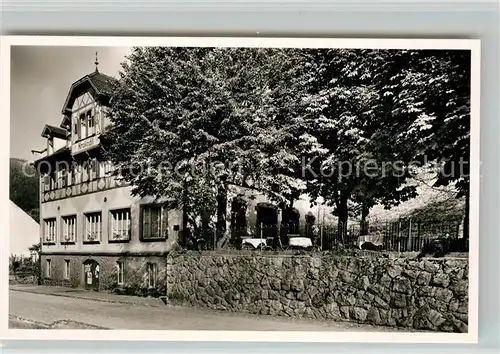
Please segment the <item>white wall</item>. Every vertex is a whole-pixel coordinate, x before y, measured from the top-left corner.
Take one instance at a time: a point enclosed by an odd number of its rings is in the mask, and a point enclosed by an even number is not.
[[[34,220],[14,203],[10,200],[10,208],[9,212],[10,216],[10,220],[9,224],[10,228],[10,254],[27,256],[31,256],[28,248],[35,244],[39,243],[39,224]]]

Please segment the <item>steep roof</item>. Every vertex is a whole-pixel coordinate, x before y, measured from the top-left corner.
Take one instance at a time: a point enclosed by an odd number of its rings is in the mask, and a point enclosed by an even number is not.
[[[76,97],[90,88],[92,88],[96,95],[105,96],[109,97],[118,83],[118,81],[116,78],[103,74],[96,70],[92,73],[86,75],[77,81],[73,83],[70,89],[62,110],[63,114],[67,113],[70,109]]]
[[[46,124],[42,132],[41,136],[44,137],[56,137],[62,139],[66,139],[67,137],[67,130],[63,128],[58,127]]]
[[[116,78],[103,74],[98,71],[95,71],[87,76],[98,93],[101,94],[111,95],[118,82]]]

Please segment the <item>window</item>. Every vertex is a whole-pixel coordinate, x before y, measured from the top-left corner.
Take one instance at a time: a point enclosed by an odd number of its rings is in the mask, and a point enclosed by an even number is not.
[[[76,165],[74,168],[73,179],[75,184],[78,184],[82,182],[82,166],[80,165]]]
[[[90,136],[94,134],[95,132],[95,125],[94,118],[92,112],[92,110],[88,110],[86,116],[87,116],[88,132],[88,136]]]
[[[73,184],[74,173],[70,168],[67,172],[67,185],[69,186]]]
[[[87,137],[87,133],[86,118],[85,114],[81,114],[79,120],[80,124],[79,139],[83,139]]]
[[[108,177],[112,176],[113,172],[114,172],[114,168],[113,163],[108,161],[104,163],[104,173],[106,177]]]
[[[106,169],[107,163],[105,162],[99,162],[98,171],[98,177],[101,178],[106,177]]]
[[[162,240],[168,238],[168,211],[165,207],[161,206],[143,206],[141,209],[141,236],[143,240]]]
[[[157,264],[153,263],[148,263],[147,266],[148,286],[151,288],[152,288],[156,287],[157,269]]]
[[[56,218],[51,218],[49,219],[45,219],[44,223],[45,225],[45,242],[50,243],[55,243],[56,241]]]
[[[66,279],[70,279],[70,260],[65,260],[64,263],[64,278]]]
[[[84,242],[100,242],[101,238],[102,230],[102,223],[101,212],[97,212],[95,213],[91,213],[85,214],[85,227]]]
[[[46,261],[46,277],[50,278],[51,276],[51,261],[52,260],[48,259]]]
[[[92,159],[91,158],[89,165],[89,178],[92,180],[96,179],[99,174],[99,163],[96,158]]]
[[[115,210],[110,212],[110,241],[122,241],[130,239],[131,229],[131,213],[130,209],[123,209],[119,210]]]
[[[82,178],[82,182],[86,182],[89,180],[90,176],[90,160],[88,161],[84,161],[82,164],[81,168]]]
[[[76,215],[71,215],[73,216],[66,216],[62,218],[63,223],[62,226],[62,240],[60,241],[67,242],[75,242],[76,240]]]
[[[117,284],[119,285],[123,285],[124,281],[124,262],[120,261],[118,261],[117,264]]]
[[[45,191],[49,191],[51,186],[50,185],[51,179],[50,181],[50,176],[49,174],[45,174],[43,177],[43,190]]]
[[[62,188],[66,187],[67,177],[67,170],[64,168],[60,168],[62,169],[56,172],[57,176],[57,188]]]

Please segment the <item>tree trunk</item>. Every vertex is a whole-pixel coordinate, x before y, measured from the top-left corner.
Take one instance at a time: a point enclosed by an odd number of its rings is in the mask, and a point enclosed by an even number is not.
[[[368,229],[368,224],[367,220],[366,220],[369,214],[369,210],[368,203],[364,200],[363,199],[362,206],[361,216],[360,229],[360,235],[367,235],[369,230]]]
[[[217,218],[216,227],[217,243],[219,247],[224,244],[228,235],[226,225],[227,225],[226,221],[227,215],[227,201],[228,199],[226,186],[225,185],[218,188],[217,195]]]
[[[347,240],[347,233],[348,211],[348,199],[345,192],[341,192],[340,195],[339,202],[337,207],[338,223],[338,238],[344,245]]]
[[[188,195],[187,184],[188,183],[184,182],[183,191],[182,215],[182,229],[180,237],[179,244],[184,247],[186,246],[190,237],[189,233],[188,216]]]

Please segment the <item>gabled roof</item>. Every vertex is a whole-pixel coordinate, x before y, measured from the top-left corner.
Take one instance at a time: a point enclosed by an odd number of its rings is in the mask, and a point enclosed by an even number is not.
[[[62,139],[66,139],[67,137],[67,130],[63,128],[58,127],[49,125],[46,124],[42,132],[41,136],[45,138],[52,137],[54,137]]]
[[[82,93],[91,88],[95,91],[95,94],[109,97],[118,83],[117,79],[107,75],[103,74],[96,70],[93,73],[86,75],[74,83],[72,85],[69,92],[63,107],[62,112],[64,115],[69,110],[73,103],[77,95]]]
[[[71,120],[69,116],[65,115],[63,118],[62,123],[61,121],[60,127],[64,129],[66,127],[70,127],[71,125]]]

